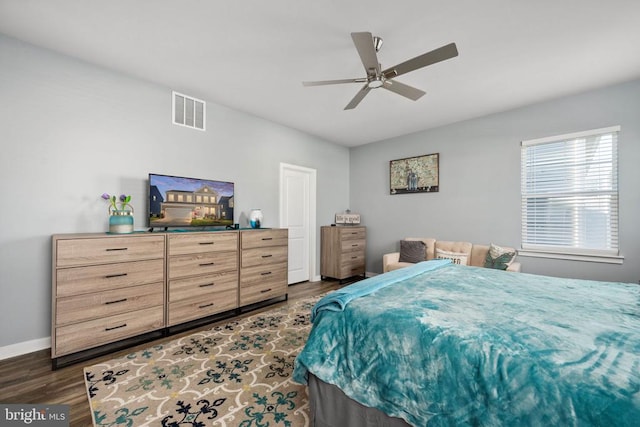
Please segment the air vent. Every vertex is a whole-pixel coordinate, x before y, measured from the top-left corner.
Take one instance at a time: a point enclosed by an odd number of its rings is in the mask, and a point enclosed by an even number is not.
[[[173,91],[173,123],[177,125],[188,127],[205,131],[206,104],[204,101]]]

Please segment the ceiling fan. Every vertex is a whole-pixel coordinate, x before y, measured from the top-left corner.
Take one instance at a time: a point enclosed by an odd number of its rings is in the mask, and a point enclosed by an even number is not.
[[[366,83],[350,102],[346,105],[345,110],[354,109],[371,90],[382,87],[395,93],[415,101],[424,95],[424,91],[394,80],[398,76],[457,56],[458,52],[455,43],[451,43],[408,60],[392,67],[382,70],[381,65],[378,61],[377,54],[381,47],[383,42],[381,38],[372,36],[371,32],[352,32],[351,36],[366,71],[366,77],[361,78],[319,81],[304,81],[303,86],[315,86],[348,83]]]

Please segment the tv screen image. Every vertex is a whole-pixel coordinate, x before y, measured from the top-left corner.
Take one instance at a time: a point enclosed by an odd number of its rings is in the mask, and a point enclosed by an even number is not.
[[[234,216],[234,183],[230,182],[155,174],[149,174],[149,226],[153,228],[178,227],[195,227],[224,226],[233,224]]]

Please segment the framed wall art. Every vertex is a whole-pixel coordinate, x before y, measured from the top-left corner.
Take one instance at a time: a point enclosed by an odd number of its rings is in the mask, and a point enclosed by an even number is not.
[[[390,160],[390,195],[432,192],[439,192],[439,153],[425,155],[395,160]]]

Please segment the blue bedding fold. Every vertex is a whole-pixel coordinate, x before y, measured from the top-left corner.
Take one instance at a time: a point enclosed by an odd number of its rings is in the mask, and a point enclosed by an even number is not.
[[[640,419],[640,285],[567,279],[447,264],[423,273],[406,271],[407,277],[400,279],[400,273],[376,276],[374,283],[363,281],[317,312],[307,343],[296,359],[293,379],[304,384],[308,373],[337,386],[349,397],[364,405],[404,419],[413,426],[637,426]],[[394,278],[394,286],[384,286],[384,278]],[[377,291],[365,295],[368,282]]]
[[[326,310],[333,311],[343,311],[345,306],[351,301],[356,298],[370,294],[380,289],[398,282],[436,269],[451,263],[451,260],[444,259],[420,262],[414,265],[369,278],[328,294],[317,302],[312,311],[311,320],[313,322],[319,312]]]

